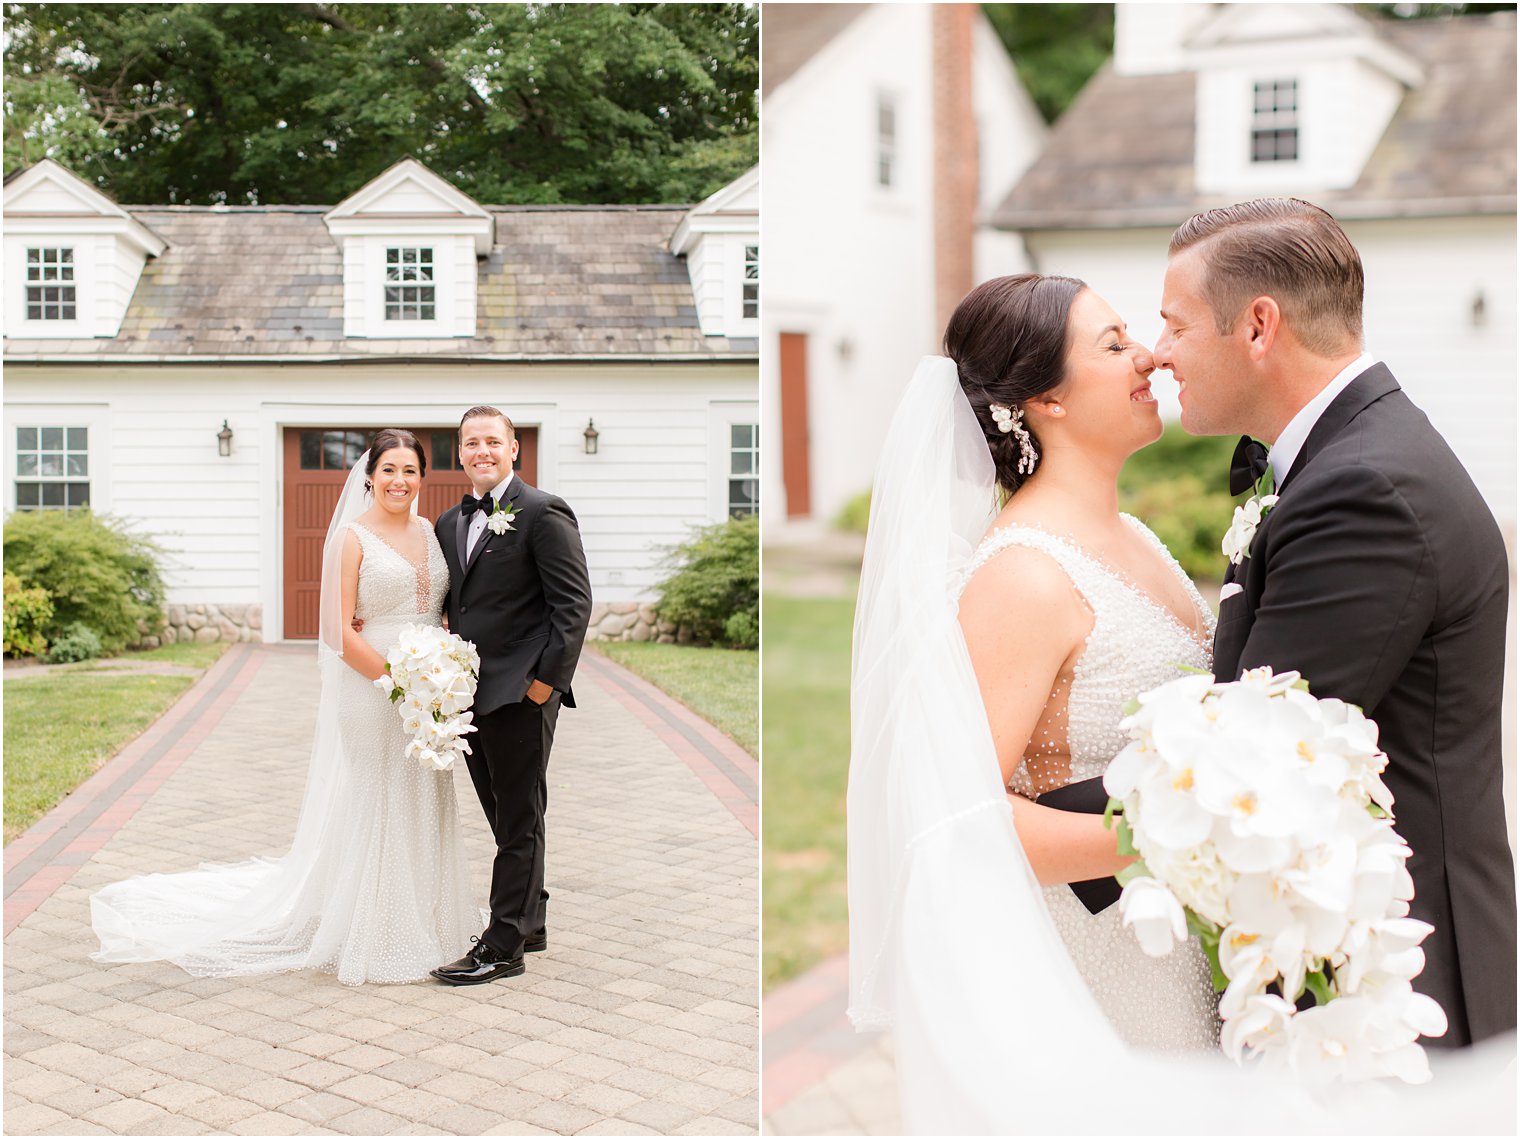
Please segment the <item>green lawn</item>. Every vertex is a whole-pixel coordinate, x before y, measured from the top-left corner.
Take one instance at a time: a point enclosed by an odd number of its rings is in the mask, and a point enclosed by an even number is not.
[[[758,755],[758,682],[759,652],[675,645],[646,642],[598,642],[593,642],[597,650],[642,677],[727,733],[752,755]]]
[[[195,681],[195,676],[107,675],[97,662],[84,662],[44,675],[4,680],[4,842],[8,843],[53,807],[164,712]],[[178,645],[127,655],[120,659],[207,667],[229,646],[224,643]]]
[[[230,646],[230,642],[197,643],[193,642],[184,642],[148,650],[124,652],[117,657],[94,660],[60,667],[68,672],[106,669],[110,671],[118,671],[115,666],[125,662],[170,664],[201,668],[209,667]]]
[[[845,872],[845,797],[849,751],[849,677],[853,600],[797,598],[766,594],[762,599],[765,766],[762,819],[763,931],[763,988],[767,991],[848,947]]]

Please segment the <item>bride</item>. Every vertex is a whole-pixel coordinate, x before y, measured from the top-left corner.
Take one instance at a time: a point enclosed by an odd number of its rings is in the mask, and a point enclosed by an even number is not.
[[[1157,960],[1143,954],[1113,905],[1093,914],[1067,884],[1109,878],[1125,865],[1099,815],[1051,806],[1100,774],[1126,741],[1118,726],[1127,699],[1208,661],[1213,619],[1196,591],[1153,533],[1117,510],[1117,475],[1126,457],[1161,434],[1149,386],[1152,358],[1101,299],[1075,279],[1027,275],[987,281],[964,299],[947,325],[944,356],[922,361],[889,429],[875,485],[855,621],[848,804],[851,1018],[858,1029],[893,1029],[904,1124],[911,1133],[1281,1131],[1448,1128],[1468,1110],[1494,1110],[1488,1057],[1457,1081],[1472,1102],[1445,1094],[1413,1103],[1402,1088],[1337,1085],[1329,1097],[1259,1071],[1236,1069],[1216,1049],[1218,1024],[1207,962],[1193,940]]]
[[[384,670],[384,656],[405,623],[438,625],[448,586],[447,568],[430,523],[414,514],[426,463],[422,445],[410,431],[383,429],[349,475],[330,524],[323,551],[318,650],[321,686],[306,788],[292,846],[282,858],[204,865],[188,872],[139,876],[104,888],[91,898],[92,924],[102,946],[93,958],[108,962],[168,960],[196,976],[231,976],[304,969],[333,972],[343,984],[410,982],[427,977],[437,963],[465,953],[481,922],[459,838],[452,772],[428,769],[403,755],[407,739],[396,711],[373,682]]]

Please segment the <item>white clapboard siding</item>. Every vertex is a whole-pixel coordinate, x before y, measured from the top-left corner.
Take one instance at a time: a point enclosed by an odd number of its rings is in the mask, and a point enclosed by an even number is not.
[[[363,367],[211,365],[110,367],[14,366],[7,369],[0,460],[6,473],[6,509],[14,509],[15,424],[90,426],[92,494],[99,506],[164,546],[170,602],[263,605],[267,636],[281,635],[283,521],[279,501],[284,426],[456,426],[461,411],[480,402],[494,403],[523,425],[539,428],[539,485],[565,498],[576,512],[587,549],[595,599],[608,602],[653,600],[665,548],[690,536],[693,527],[718,520],[712,504],[727,475],[728,452],[713,445],[714,408],[754,407],[753,368],[743,363],[695,364],[439,365],[382,365]],[[225,418],[235,435],[231,457],[218,456],[216,436]],[[601,436],[598,455],[585,455],[583,429],[592,417]]]

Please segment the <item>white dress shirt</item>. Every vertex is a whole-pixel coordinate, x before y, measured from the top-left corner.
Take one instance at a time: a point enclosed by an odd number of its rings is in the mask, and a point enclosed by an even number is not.
[[[483,510],[477,510],[471,516],[467,532],[465,561],[468,562],[479,539],[487,524],[487,513]],[[490,493],[498,504],[502,502],[512,480],[513,474],[510,470],[507,478],[497,485]]]
[[[1268,457],[1277,487],[1282,485],[1307,438],[1325,410],[1334,400],[1357,376],[1380,361],[1365,351],[1335,377],[1291,419],[1269,451]]]

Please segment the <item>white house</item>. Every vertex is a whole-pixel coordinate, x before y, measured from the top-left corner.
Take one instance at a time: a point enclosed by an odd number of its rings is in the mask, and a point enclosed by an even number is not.
[[[1175,226],[1196,211],[1264,195],[1305,197],[1335,213],[1362,255],[1366,276],[1366,341],[1459,454],[1513,542],[1516,517],[1516,25],[1514,12],[1409,21],[1362,16],[1349,6],[1320,4],[1135,4],[1117,4],[1115,54],[1055,125],[1044,150],[992,216],[997,225],[1021,235],[1036,270],[1084,278],[1126,318],[1138,339],[1154,343],[1168,241]],[[1164,377],[1155,387],[1166,411],[1176,414],[1174,389]]]
[[[878,4],[771,4],[763,7],[762,131],[765,247],[762,389],[767,424],[762,481],[767,541],[830,523],[844,503],[869,486],[886,426],[919,356],[936,351],[946,314],[944,297],[959,298],[978,278],[1025,269],[1021,241],[980,224],[979,216],[1000,202],[1038,152],[1046,129],[992,28],[974,5]]]
[[[757,323],[743,300],[758,253],[758,191],[753,171],[700,206],[508,207],[480,205],[414,159],[395,164],[337,206],[206,207],[120,206],[50,160],[7,178],[4,208],[5,426],[0,438],[5,512],[89,505],[156,539],[168,553],[169,635],[274,640],[314,637],[321,539],[346,471],[379,426],[416,429],[431,452],[421,511],[434,518],[468,486],[454,450],[461,411],[480,402],[501,406],[518,426],[521,477],[564,497],[577,512],[591,569],[594,635],[647,639],[656,634],[650,609],[664,548],[690,536],[691,527],[758,509]]]

